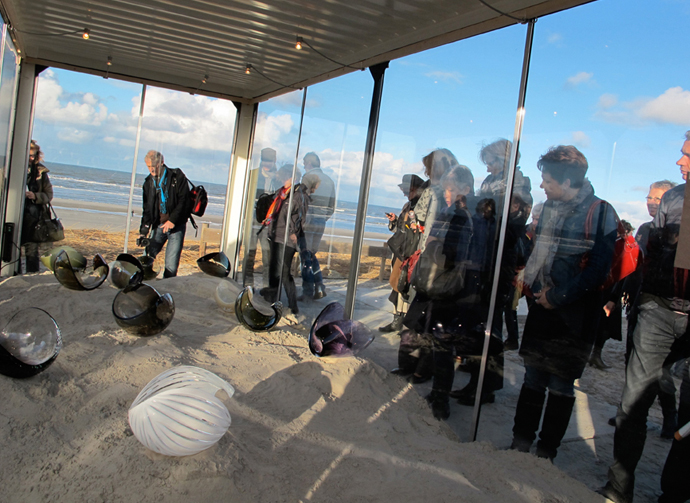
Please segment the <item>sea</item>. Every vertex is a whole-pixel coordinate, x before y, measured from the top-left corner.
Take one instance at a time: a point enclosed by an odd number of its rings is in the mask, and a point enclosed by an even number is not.
[[[53,162],[44,162],[50,171],[50,177],[54,191],[54,198],[100,204],[119,205],[123,210],[104,211],[107,213],[125,216],[130,192],[131,172],[127,172],[91,167],[85,167]],[[358,202],[337,200],[335,212],[327,225],[325,236],[330,232],[337,234],[336,230],[354,232]],[[366,219],[365,232],[385,235],[390,234],[385,213],[390,212],[398,214],[401,209],[369,204]],[[203,185],[208,193],[209,202],[204,215],[222,217],[224,212],[226,185],[192,180],[195,185]],[[133,197],[133,208],[137,213],[142,205],[142,186],[147,173],[136,173]]]

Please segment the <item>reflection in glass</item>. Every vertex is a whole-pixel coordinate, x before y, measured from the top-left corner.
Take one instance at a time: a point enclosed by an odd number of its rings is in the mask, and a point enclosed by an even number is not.
[[[242,286],[232,279],[227,279],[219,282],[214,294],[215,301],[221,310],[231,313],[235,313],[235,303],[239,295],[242,290]]]
[[[212,446],[225,434],[231,423],[231,418],[227,408],[216,394],[223,390],[229,399],[236,392],[231,385],[213,373],[197,367],[187,366],[179,366],[162,373],[150,381],[139,394],[130,407],[128,414],[128,421],[134,435],[146,448],[158,453],[171,456],[183,456],[196,454]]]
[[[143,279],[143,267],[137,258],[129,254],[119,254],[116,260],[110,263],[109,268],[108,281],[114,286],[119,289],[125,289],[132,281],[139,282]]]
[[[367,326],[360,322],[345,319],[344,307],[339,302],[333,302],[324,308],[314,321],[309,334],[309,348],[313,355],[323,358],[355,356],[369,346],[374,341],[374,336]]]
[[[84,267],[73,267],[68,253],[64,249],[56,255],[54,266],[54,275],[61,284],[67,288],[74,290],[92,290],[99,287],[107,279],[109,268],[102,257],[99,253],[94,257],[92,267],[88,268]]]
[[[222,251],[205,255],[197,260],[197,264],[200,270],[209,275],[223,278],[228,276],[231,271],[229,261],[226,255]]]
[[[166,328],[174,318],[175,308],[173,297],[169,294],[160,295],[152,286],[143,283],[130,288],[126,288],[117,294],[112,305],[112,311],[118,325],[134,335],[149,336],[157,334]]]
[[[33,376],[46,369],[57,358],[62,346],[61,333],[56,321],[44,310],[37,308],[26,308],[13,315],[0,334],[0,373],[10,377],[23,378]]]
[[[247,285],[240,293],[237,297],[235,304],[235,312],[238,319],[242,325],[253,331],[269,331],[281,320],[283,305],[279,302],[275,302],[270,304],[261,298],[255,296],[253,287]]]
[[[601,288],[610,270],[617,233],[617,225],[612,207],[595,196],[593,186],[586,177],[588,162],[582,153],[573,146],[557,146],[550,149],[539,159],[538,166],[542,173],[542,185],[547,197],[537,229],[534,248],[525,267],[524,284],[530,289],[533,299],[525,326],[520,353],[525,363],[525,375],[515,415],[512,448],[528,452],[539,428],[539,420],[545,408],[537,450],[537,456],[554,459],[568,425],[575,401],[574,381],[581,377],[591,354],[599,317],[591,315],[601,309]]]

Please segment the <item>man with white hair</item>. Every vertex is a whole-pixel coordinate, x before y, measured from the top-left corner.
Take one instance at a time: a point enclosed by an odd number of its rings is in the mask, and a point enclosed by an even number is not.
[[[191,212],[191,200],[189,194],[189,185],[186,177],[180,169],[169,168],[165,165],[163,155],[159,152],[151,150],[145,155],[145,162],[150,174],[145,180],[143,186],[143,210],[140,231],[141,238],[149,238],[150,242],[146,248],[147,253],[150,257],[155,258],[167,241],[164,278],[176,276],[178,268],[186,230],[186,224]]]

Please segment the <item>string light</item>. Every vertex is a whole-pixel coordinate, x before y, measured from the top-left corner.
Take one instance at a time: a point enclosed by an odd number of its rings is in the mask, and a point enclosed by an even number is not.
[[[300,50],[302,49],[303,45],[306,45],[316,53],[322,57],[342,67],[345,67],[363,71],[366,68],[362,67],[357,67],[346,64],[333,59],[316,49],[309,41],[304,39],[303,37],[297,36],[295,47],[295,49]]]
[[[209,78],[208,74],[206,74],[202,80],[202,84],[206,84]]]
[[[83,39],[88,40],[90,37],[90,30],[87,28],[85,28],[83,32],[82,37]]]
[[[295,49],[297,50],[301,50],[302,48],[302,44],[303,40],[302,37],[298,36],[297,36],[296,40]]]
[[[249,64],[246,65],[245,74],[249,75],[251,72],[252,66]]]
[[[108,56],[107,59],[107,63],[106,63],[108,67],[112,66],[112,56]]]

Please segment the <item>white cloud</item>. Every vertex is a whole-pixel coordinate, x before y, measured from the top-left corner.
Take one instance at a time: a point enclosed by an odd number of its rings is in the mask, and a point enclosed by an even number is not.
[[[147,88],[141,140],[145,143],[156,145],[162,150],[167,143],[188,149],[209,149],[214,151],[231,152],[236,112],[235,106],[229,101],[156,88]],[[138,116],[138,105],[131,111]]]
[[[686,126],[690,121],[690,91],[686,90],[679,86],[667,90],[661,95],[644,103],[637,111],[638,116],[644,119],[662,123],[668,123]]]
[[[605,93],[600,96],[597,106],[602,109],[609,109],[613,107],[618,103],[618,99],[617,95],[613,94]]]
[[[595,117],[611,123],[624,124],[632,127],[637,126],[642,126],[646,123],[653,122],[686,126],[690,120],[690,92],[679,86],[668,89],[658,97],[638,97],[632,100],[619,103],[617,96],[610,94],[600,96]]]
[[[572,76],[567,78],[565,86],[568,88],[573,88],[585,83],[592,83],[593,72],[592,73],[582,71]]]
[[[36,104],[36,117],[45,122],[51,124],[99,126],[105,121],[108,115],[108,109],[97,96],[91,93],[84,93],[72,96],[69,101],[52,70],[46,70],[39,81]]]
[[[437,71],[433,71],[425,74],[425,76],[434,79],[438,81],[442,81],[448,83],[463,84],[463,76],[458,72],[449,72]]]
[[[547,42],[550,44],[555,44],[561,41],[563,38],[562,34],[558,33],[550,33],[547,38]]]
[[[76,144],[85,144],[93,140],[93,135],[91,132],[80,129],[65,128],[58,131],[57,136],[60,140],[71,143]]]
[[[640,225],[651,220],[644,199],[641,197],[639,201],[610,201],[620,218],[629,221],[637,230]]]
[[[576,131],[572,133],[572,140],[575,145],[582,148],[586,148],[590,146],[591,142],[591,138],[587,134],[582,131]]]

